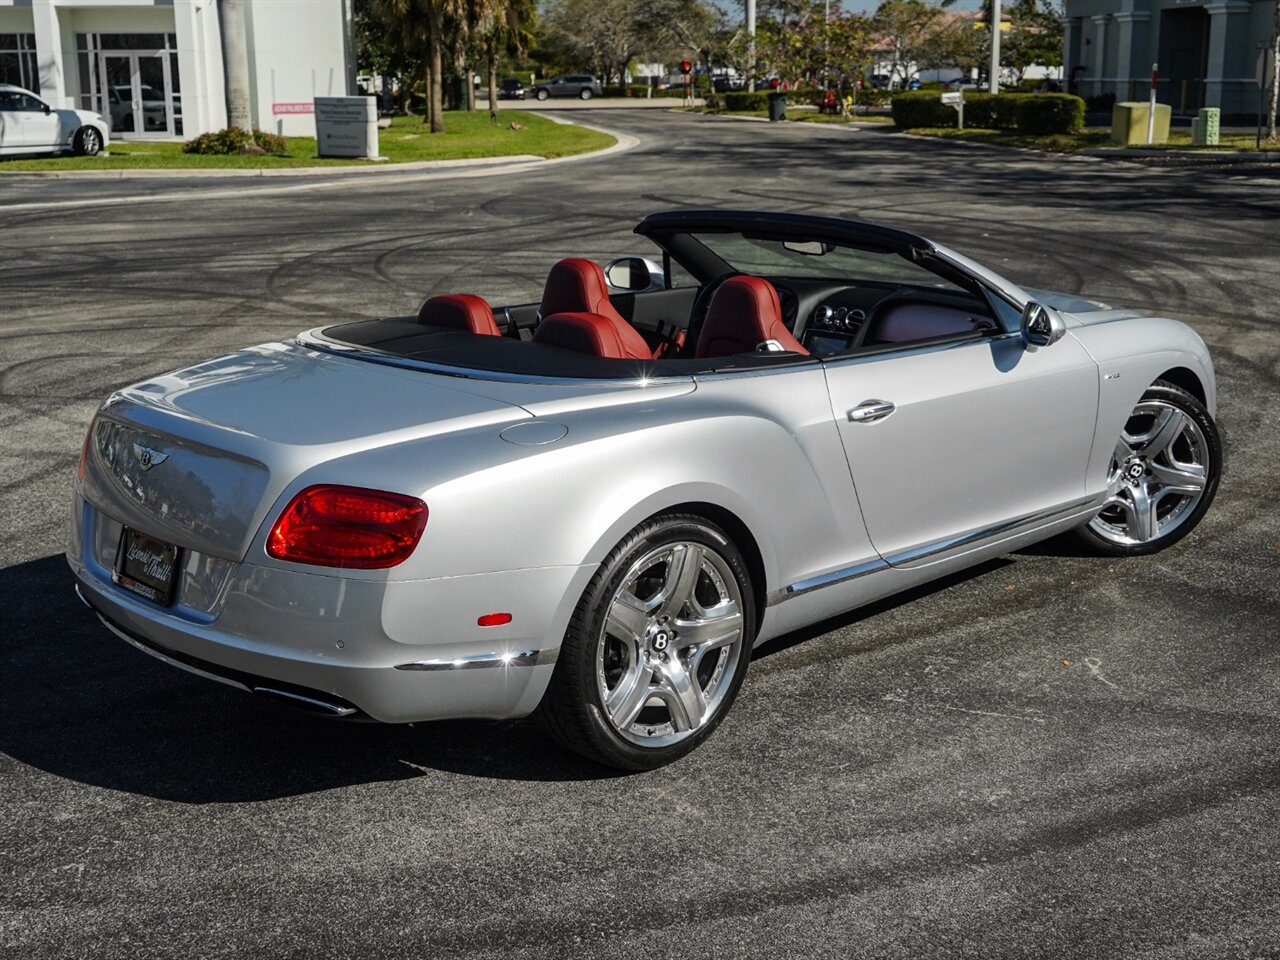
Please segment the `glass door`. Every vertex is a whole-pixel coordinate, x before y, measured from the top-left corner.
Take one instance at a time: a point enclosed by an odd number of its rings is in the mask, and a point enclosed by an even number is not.
[[[103,53],[101,57],[102,86],[110,115],[113,135],[121,138],[136,139],[169,137],[175,134],[172,85],[170,75],[170,58],[162,53]]]

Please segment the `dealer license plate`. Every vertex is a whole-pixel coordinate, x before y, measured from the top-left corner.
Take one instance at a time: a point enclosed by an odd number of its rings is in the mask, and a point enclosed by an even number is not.
[[[167,606],[172,602],[177,575],[179,552],[178,547],[126,528],[122,533],[113,579],[118,584],[158,604]]]

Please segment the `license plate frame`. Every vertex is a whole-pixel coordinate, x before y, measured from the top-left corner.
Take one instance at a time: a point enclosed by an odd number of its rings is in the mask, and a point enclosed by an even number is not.
[[[121,533],[113,576],[114,583],[160,606],[170,606],[173,601],[182,551],[179,547],[124,526]]]

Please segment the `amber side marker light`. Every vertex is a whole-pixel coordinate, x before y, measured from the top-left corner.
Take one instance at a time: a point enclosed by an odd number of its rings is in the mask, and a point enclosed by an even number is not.
[[[428,518],[427,505],[418,498],[389,492],[337,485],[316,485],[303,490],[292,499],[270,531],[266,545],[267,554],[277,559],[306,564],[353,569],[382,569],[398,565],[410,556],[420,540]]]

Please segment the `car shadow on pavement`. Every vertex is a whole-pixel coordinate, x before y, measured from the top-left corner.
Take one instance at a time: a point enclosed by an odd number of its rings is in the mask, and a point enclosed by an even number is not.
[[[897,608],[911,604],[923,598],[939,593],[1007,566],[1015,562],[1007,557],[997,557],[929,582],[785,634],[761,644],[752,654],[752,660],[759,660],[782,652],[800,644],[840,629],[851,626]]]
[[[529,722],[448,721],[410,726],[340,722],[315,717],[168,666],[134,649],[108,631],[75,597],[72,576],[62,555],[57,555],[0,570],[0,607],[6,619],[0,649],[0,753],[47,773],[100,787],[186,803],[250,802],[308,793],[354,784],[414,778],[437,770],[479,777],[536,781],[601,780],[620,775],[561,750]]]

